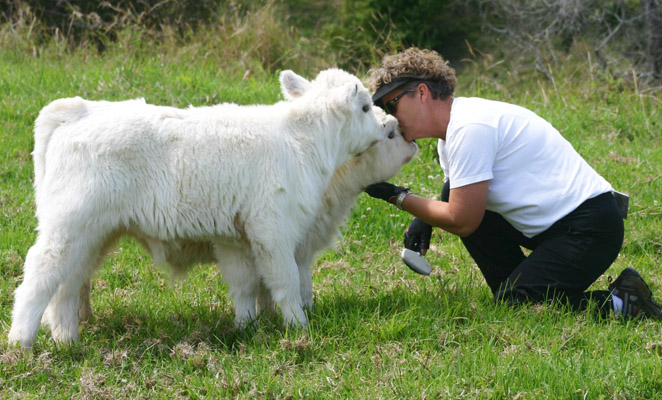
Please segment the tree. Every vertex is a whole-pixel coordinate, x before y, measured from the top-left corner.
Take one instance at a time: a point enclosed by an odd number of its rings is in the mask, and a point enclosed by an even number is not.
[[[619,70],[625,61],[635,68],[641,78],[659,81],[662,77],[662,0],[474,0],[467,4],[478,9],[485,31],[498,34],[500,38],[523,54],[534,58],[540,68],[545,58],[554,58],[557,50],[568,50],[578,42],[586,43],[593,54],[603,67]]]

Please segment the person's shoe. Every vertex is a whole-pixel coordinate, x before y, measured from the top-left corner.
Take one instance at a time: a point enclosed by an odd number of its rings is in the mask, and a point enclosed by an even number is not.
[[[623,302],[623,306],[620,315],[623,319],[628,319],[640,316],[662,320],[662,309],[658,303],[652,298],[652,292],[646,283],[637,271],[629,267],[622,271],[616,280],[610,283],[609,288],[613,296],[620,298]]]

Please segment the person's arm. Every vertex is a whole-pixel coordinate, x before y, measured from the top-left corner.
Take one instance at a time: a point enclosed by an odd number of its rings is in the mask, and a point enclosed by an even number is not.
[[[481,222],[484,215],[487,199],[489,181],[483,181],[450,190],[449,203],[428,199],[411,194],[406,197],[402,203],[402,209],[434,226],[439,227],[449,232],[462,237],[467,236],[474,232]]]
[[[408,194],[399,206],[404,210],[430,224],[462,237],[467,236],[474,232],[481,222],[484,215],[487,199],[488,190],[490,181],[483,181],[457,188],[451,189],[448,203]],[[396,205],[395,198],[405,189],[388,183],[373,184],[366,190],[371,196],[383,199]],[[379,186],[379,191],[372,189]]]

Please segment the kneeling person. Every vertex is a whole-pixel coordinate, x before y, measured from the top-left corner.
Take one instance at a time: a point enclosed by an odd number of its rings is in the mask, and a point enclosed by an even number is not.
[[[409,194],[407,189],[384,182],[370,186],[366,191],[369,195],[386,200],[417,217],[405,234],[405,247],[424,253],[428,245],[432,225],[458,235],[483,274],[496,300],[513,304],[559,300],[577,309],[584,309],[591,298],[605,311],[612,308],[625,317],[644,315],[662,320],[661,307],[654,301],[648,286],[637,272],[628,267],[605,291],[586,292],[587,288],[603,274],[620,253],[624,234],[623,215],[612,186],[587,163],[551,124],[531,111],[516,105],[476,98],[453,97],[456,81],[455,72],[437,52],[412,48],[400,54],[385,57],[380,68],[371,70],[374,102],[396,117],[406,139],[437,138],[440,161],[445,177],[441,202]],[[526,257],[520,246],[533,251]]]

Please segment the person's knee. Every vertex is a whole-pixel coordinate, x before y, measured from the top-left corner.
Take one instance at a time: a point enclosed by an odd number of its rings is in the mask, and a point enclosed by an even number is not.
[[[509,291],[508,292],[502,291],[498,291],[494,296],[494,303],[498,305],[504,305],[507,307],[518,307],[522,305],[534,302],[526,295],[521,293]]]
[[[493,294],[495,303],[505,305],[509,307],[515,307],[527,303],[538,302],[542,299],[538,299],[537,296],[530,294],[526,287],[522,287],[521,285],[517,285],[516,281],[507,278],[505,281],[491,287]]]

